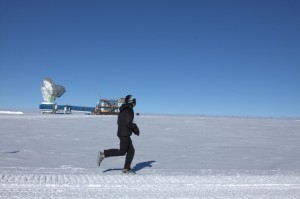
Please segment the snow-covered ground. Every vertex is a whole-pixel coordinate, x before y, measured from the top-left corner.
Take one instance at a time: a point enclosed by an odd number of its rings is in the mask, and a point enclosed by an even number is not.
[[[300,198],[300,119],[249,118],[173,116],[136,116],[135,121],[139,126],[141,133],[139,137],[132,135],[136,153],[132,166],[137,175],[122,175],[121,170],[124,163],[124,157],[105,158],[100,167],[96,167],[96,153],[100,150],[118,147],[119,141],[116,135],[117,125],[117,116],[68,115],[14,114],[0,114],[0,198],[273,198]]]
[[[0,111],[0,114],[25,114],[23,112],[19,111]]]

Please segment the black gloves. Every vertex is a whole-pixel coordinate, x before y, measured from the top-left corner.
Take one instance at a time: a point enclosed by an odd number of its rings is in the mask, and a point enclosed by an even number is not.
[[[134,122],[134,126],[133,133],[138,136],[139,136],[140,132],[138,127]]]

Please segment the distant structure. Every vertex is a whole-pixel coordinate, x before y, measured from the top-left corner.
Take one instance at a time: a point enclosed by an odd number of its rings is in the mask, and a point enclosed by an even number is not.
[[[42,94],[44,101],[43,100],[42,104],[54,104],[55,100],[57,97],[61,97],[66,91],[64,87],[61,85],[55,85],[51,78],[47,77],[48,78],[44,78],[42,82],[42,86],[41,88]]]
[[[44,100],[40,105],[40,109],[42,113],[52,113],[52,114],[56,113],[59,108],[63,108],[61,107],[55,103],[55,99],[62,96],[66,91],[67,90],[63,87],[65,86],[54,84],[54,83],[52,79],[48,77],[47,77],[43,79],[41,89],[42,95]],[[69,107],[68,105],[63,107],[64,113],[69,113],[71,112],[70,105]]]
[[[94,107],[77,106],[65,105],[58,105],[55,103],[55,99],[62,96],[66,91],[66,89],[61,85],[56,85],[51,78],[48,77],[43,79],[41,89],[42,95],[44,100],[40,105],[39,107],[41,111],[41,113],[59,114],[70,114],[73,112],[71,111],[82,112],[87,114],[98,115],[116,115],[119,113],[119,109],[121,105],[125,102],[125,98],[115,99],[100,99]]]
[[[92,112],[92,114],[97,115],[117,115],[119,113],[119,109],[121,105],[125,102],[125,99],[123,98],[119,98],[121,99],[101,99],[98,101],[96,106]]]

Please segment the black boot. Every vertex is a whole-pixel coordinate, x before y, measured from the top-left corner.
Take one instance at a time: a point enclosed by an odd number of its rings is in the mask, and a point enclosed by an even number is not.
[[[130,169],[123,169],[122,172],[124,174],[136,174],[136,172],[134,170]]]

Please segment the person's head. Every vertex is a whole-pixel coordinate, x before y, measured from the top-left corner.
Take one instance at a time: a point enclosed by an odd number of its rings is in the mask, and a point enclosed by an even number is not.
[[[125,98],[125,104],[130,104],[134,107],[136,104],[136,99],[131,95],[127,95]]]

